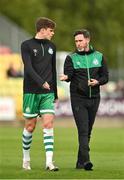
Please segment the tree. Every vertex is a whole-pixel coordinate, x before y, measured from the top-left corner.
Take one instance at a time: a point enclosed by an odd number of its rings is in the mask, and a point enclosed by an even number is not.
[[[118,63],[119,59],[124,56],[124,27],[122,26],[124,17],[124,12],[123,14],[124,6],[124,1],[120,0],[77,0],[79,1],[71,0],[65,0],[61,1],[55,0],[28,0],[24,1],[20,0],[0,0],[0,12],[7,16],[15,22],[20,26],[33,35],[35,31],[34,23],[37,17],[42,16],[46,16],[52,19],[57,23],[56,34],[54,40],[57,46],[57,50],[72,51],[74,48],[73,32],[77,29],[86,28],[90,30],[92,39],[92,43],[94,47],[106,54],[108,60],[109,66],[115,68],[120,65],[124,67],[124,64],[121,59],[121,63]],[[121,56],[119,55],[120,51],[119,50],[121,46]]]

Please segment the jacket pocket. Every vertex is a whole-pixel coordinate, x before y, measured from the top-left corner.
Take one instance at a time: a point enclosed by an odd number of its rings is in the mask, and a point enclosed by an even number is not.
[[[78,93],[85,96],[88,96],[89,92],[89,88],[87,83],[85,82],[83,83],[78,83],[77,90]]]
[[[95,97],[99,96],[100,94],[100,87],[99,86],[96,86],[92,87],[92,96]]]

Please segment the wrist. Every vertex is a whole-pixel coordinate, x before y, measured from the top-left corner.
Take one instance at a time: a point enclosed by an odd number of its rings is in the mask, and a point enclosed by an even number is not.
[[[97,79],[96,82],[97,80],[96,84],[99,85],[99,81]]]

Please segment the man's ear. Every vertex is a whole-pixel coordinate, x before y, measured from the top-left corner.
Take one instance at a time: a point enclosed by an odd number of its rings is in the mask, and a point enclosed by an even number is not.
[[[89,44],[90,40],[90,38],[87,38],[87,44]]]
[[[43,33],[45,30],[45,28],[41,28],[40,31],[40,33]]]
[[[90,40],[91,39],[87,38],[87,48],[89,46]]]

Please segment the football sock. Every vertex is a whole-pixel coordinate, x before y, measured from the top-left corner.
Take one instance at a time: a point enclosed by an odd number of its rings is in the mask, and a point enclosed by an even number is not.
[[[28,132],[24,127],[22,140],[23,144],[23,161],[30,161],[30,148],[32,140],[32,133]]]
[[[53,128],[49,129],[43,129],[43,133],[44,143],[46,154],[46,165],[50,163],[52,163],[53,155],[53,147],[54,141]]]

